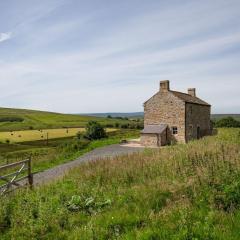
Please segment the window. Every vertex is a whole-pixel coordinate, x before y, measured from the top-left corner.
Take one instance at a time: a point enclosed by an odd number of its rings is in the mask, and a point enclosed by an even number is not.
[[[172,129],[172,134],[175,134],[173,135],[178,134],[178,128],[175,126],[173,126]]]
[[[192,106],[190,106],[190,114],[192,114]]]

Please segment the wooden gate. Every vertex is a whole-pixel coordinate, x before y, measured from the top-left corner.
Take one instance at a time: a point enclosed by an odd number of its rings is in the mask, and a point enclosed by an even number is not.
[[[0,195],[2,195],[11,191],[26,184],[26,181],[22,181],[26,179],[27,179],[30,186],[31,188],[33,185],[33,176],[31,168],[31,158],[29,158],[29,159],[1,166],[0,167],[0,180],[5,182],[7,182],[1,185],[0,183]],[[14,172],[8,171],[6,170],[11,169],[13,169],[14,167]],[[8,172],[4,175],[1,175],[1,172],[5,172],[3,171]],[[16,170],[17,167],[17,172]]]

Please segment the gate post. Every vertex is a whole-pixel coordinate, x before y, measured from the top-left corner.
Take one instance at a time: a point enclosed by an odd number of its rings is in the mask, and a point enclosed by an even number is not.
[[[33,179],[32,168],[31,164],[32,166],[31,161],[32,159],[31,158],[30,156],[28,163],[28,180],[30,187],[31,190],[33,187]]]

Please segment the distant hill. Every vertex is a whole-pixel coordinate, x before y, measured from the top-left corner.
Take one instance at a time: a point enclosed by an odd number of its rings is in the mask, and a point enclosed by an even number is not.
[[[85,115],[99,117],[106,117],[110,115],[110,116],[115,117],[122,117],[135,118],[139,117],[139,118],[143,117],[143,112],[109,112],[105,113],[93,113],[79,114],[81,115]]]
[[[212,114],[212,119],[219,119],[229,117],[229,116],[235,118],[236,120],[240,120],[240,114]]]
[[[129,112],[125,113],[121,112],[109,112],[105,113],[92,113],[82,114],[80,115],[85,115],[99,117],[108,117],[106,116],[111,115],[113,117],[120,117],[137,118],[142,118],[144,114],[143,112]],[[230,116],[238,120],[240,120],[240,114],[212,114],[211,117],[213,119],[218,119],[228,117]]]
[[[92,120],[97,121],[104,125],[107,124],[113,124],[117,121],[114,119],[110,119],[102,117],[94,116],[81,115],[71,114],[65,114],[50,112],[32,110],[20,109],[4,108],[0,108],[0,131],[20,130],[29,129],[43,129],[52,128],[75,127],[84,127],[88,121]],[[125,120],[121,120],[122,123],[128,122]]]

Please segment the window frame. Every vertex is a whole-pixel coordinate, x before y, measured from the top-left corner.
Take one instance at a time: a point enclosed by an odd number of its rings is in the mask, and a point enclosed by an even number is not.
[[[178,127],[176,126],[172,126],[171,131],[172,129],[172,134],[175,135],[179,134],[178,133]]]

